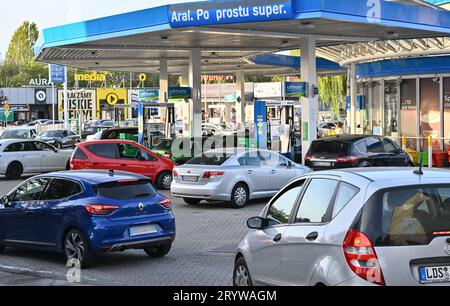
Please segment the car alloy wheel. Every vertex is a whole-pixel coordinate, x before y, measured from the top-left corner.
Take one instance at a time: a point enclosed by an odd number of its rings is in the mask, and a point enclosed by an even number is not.
[[[247,190],[242,186],[238,186],[240,187],[236,188],[235,192],[233,196],[234,196],[235,203],[239,206],[243,206],[246,204],[247,200]]]
[[[247,287],[251,286],[250,276],[247,269],[244,265],[239,265],[236,270],[235,277],[235,285],[238,286],[243,287]]]
[[[162,181],[162,185],[163,189],[168,190],[170,190],[173,179],[172,175],[171,174],[167,174],[163,176]]]
[[[72,232],[66,239],[65,246],[65,250],[67,259],[70,260],[75,259],[79,261],[81,263],[83,260],[85,252],[85,248],[84,243],[82,238],[78,233],[74,232]]]

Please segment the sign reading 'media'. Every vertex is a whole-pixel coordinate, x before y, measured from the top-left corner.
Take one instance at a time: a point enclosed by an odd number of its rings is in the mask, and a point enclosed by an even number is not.
[[[208,2],[191,5],[176,5],[170,7],[169,14],[170,24],[172,28],[209,25],[237,23],[256,22],[292,19],[294,15],[292,0],[250,0],[248,1],[230,1],[216,2],[212,4]]]

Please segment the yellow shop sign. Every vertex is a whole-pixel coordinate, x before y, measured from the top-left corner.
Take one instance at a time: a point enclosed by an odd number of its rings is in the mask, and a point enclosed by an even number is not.
[[[102,82],[106,81],[106,75],[104,74],[98,74],[95,72],[94,72],[90,74],[77,74],[75,75],[75,79],[78,81],[91,81],[95,82],[96,81]]]

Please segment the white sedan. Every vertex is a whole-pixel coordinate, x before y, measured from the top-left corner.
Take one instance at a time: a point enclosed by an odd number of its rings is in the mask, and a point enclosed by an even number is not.
[[[69,168],[69,160],[72,154],[72,150],[58,150],[52,146],[40,141],[34,140],[0,140],[0,175],[5,175],[9,179],[19,179],[24,173],[41,173],[66,170]]]

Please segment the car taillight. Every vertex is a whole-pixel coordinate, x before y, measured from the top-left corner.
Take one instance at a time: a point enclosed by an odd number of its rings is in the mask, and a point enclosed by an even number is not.
[[[385,282],[379,262],[375,250],[371,241],[365,234],[355,230],[350,230],[347,234],[344,243],[344,252],[346,260],[349,266],[354,273],[366,281],[379,285],[384,286]]]
[[[359,157],[353,156],[343,156],[345,157],[341,157],[337,158],[337,162],[340,163],[350,163],[348,162],[353,163],[358,162],[360,160]]]
[[[172,155],[173,154],[167,153],[165,153],[164,156],[165,158],[170,159]]]
[[[179,176],[179,175],[177,171],[175,170],[173,170],[172,174],[174,178],[180,177]]]
[[[312,160],[312,156],[310,155],[306,155],[305,160],[306,161],[311,161]]]
[[[203,176],[204,179],[213,179],[219,177],[223,177],[225,173],[224,172],[220,172],[215,171],[211,172],[205,172]]]
[[[170,209],[172,204],[171,201],[172,200],[166,199],[158,203],[168,209]]]
[[[108,215],[120,208],[119,206],[111,205],[86,205],[85,208],[88,213],[92,215]]]

